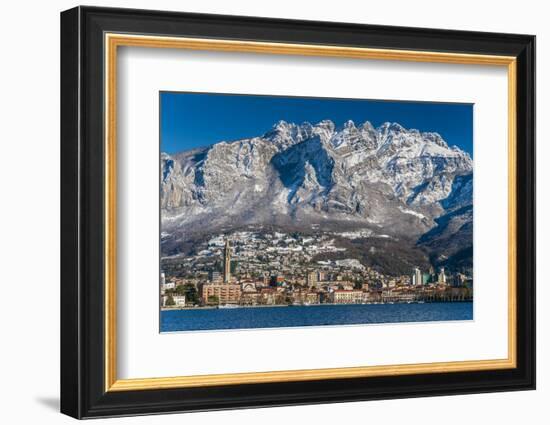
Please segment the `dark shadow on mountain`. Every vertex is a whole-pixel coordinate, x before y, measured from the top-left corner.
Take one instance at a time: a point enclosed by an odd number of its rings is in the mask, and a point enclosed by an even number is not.
[[[460,250],[453,255],[446,259],[442,260],[437,258],[435,253],[431,259],[432,264],[437,267],[444,267],[449,270],[457,271],[466,272],[471,270],[473,266],[473,246],[469,246]]]
[[[406,202],[407,204],[411,204],[418,195],[427,187],[430,181],[426,181],[415,187],[414,187],[412,192],[408,197]]]
[[[473,264],[472,248],[473,242],[473,209],[471,204],[444,215],[436,219],[437,226],[427,232],[419,238],[417,245],[430,253],[430,262],[435,266],[444,266],[450,270],[471,271]]]
[[[449,227],[453,222],[454,219],[465,215],[466,214],[472,214],[472,206],[470,205],[461,208],[450,213],[441,216],[435,219],[437,225],[433,228],[421,236],[418,241],[420,245],[429,243],[436,239],[440,237],[445,236],[445,232],[450,231]],[[463,227],[469,223],[465,223],[459,227]]]
[[[447,210],[461,206],[473,203],[473,173],[463,175],[457,175],[454,180],[452,185],[452,189],[448,197],[444,199],[440,202],[443,208]]]
[[[198,190],[195,191],[194,196],[200,203],[204,205],[206,201],[204,197],[204,193],[202,189],[206,186],[204,171],[202,164],[207,157],[209,149],[204,150],[206,151],[199,153],[194,156],[195,164],[196,164],[195,169],[194,183]]]
[[[318,136],[306,140],[274,155],[270,162],[274,168],[278,173],[280,179],[285,187],[290,190],[288,197],[289,204],[299,188],[304,182],[306,175],[306,164],[309,163],[313,169],[318,183],[325,188],[325,193],[329,192],[332,185],[332,174],[334,166],[334,161],[330,156]]]
[[[197,164],[204,160],[206,157],[210,148],[203,148],[205,149],[197,153],[193,156],[193,161]]]
[[[174,166],[174,161],[171,159],[166,159],[165,162],[163,169],[163,176],[162,181],[165,182],[169,174],[172,170]]]

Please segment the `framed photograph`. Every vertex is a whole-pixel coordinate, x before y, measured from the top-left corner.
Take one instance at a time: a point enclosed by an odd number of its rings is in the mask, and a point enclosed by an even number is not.
[[[62,165],[61,412],[80,418],[535,389],[535,85],[535,36],[104,8],[78,7],[61,13],[61,161]]]

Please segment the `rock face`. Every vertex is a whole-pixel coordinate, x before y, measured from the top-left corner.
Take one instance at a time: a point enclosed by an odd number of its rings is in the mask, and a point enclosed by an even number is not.
[[[263,136],[229,142],[223,141],[207,147],[171,155],[161,154],[161,192],[162,230],[165,235],[180,235],[250,225],[289,226],[296,229],[310,229],[313,223],[329,230],[366,229],[400,238],[413,239],[422,247],[434,252],[442,248],[445,258],[472,246],[472,189],[473,162],[469,155],[456,147],[449,147],[439,134],[407,129],[396,123],[385,123],[376,129],[368,122],[358,125],[349,120],[339,129],[329,120],[314,125],[307,123],[298,125],[281,121]]]

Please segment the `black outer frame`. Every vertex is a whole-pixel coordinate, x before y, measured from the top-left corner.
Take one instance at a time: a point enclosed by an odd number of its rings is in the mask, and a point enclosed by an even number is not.
[[[535,36],[336,23],[107,8],[78,7],[61,13],[61,412],[76,418],[83,418],[285,405],[290,405],[535,389]],[[196,388],[115,392],[104,392],[104,149],[103,145],[104,129],[104,53],[103,36],[105,32],[113,32],[328,45],[516,56],[517,60],[517,277],[517,368],[507,370],[443,373],[296,382],[237,385]]]

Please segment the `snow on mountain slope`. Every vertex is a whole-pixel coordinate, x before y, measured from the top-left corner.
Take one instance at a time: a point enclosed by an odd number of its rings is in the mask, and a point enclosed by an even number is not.
[[[313,223],[321,223],[334,229],[372,228],[387,234],[416,238],[438,227],[438,217],[472,204],[472,185],[473,163],[469,155],[456,147],[449,147],[439,134],[404,128],[397,123],[385,123],[377,128],[367,121],[357,126],[352,120],[337,128],[329,119],[316,124],[304,123],[300,125],[279,121],[266,134],[253,138],[221,143],[172,155],[161,154],[161,190],[162,230],[169,233],[198,232],[221,227],[255,224],[264,225],[280,225],[306,228]]]

